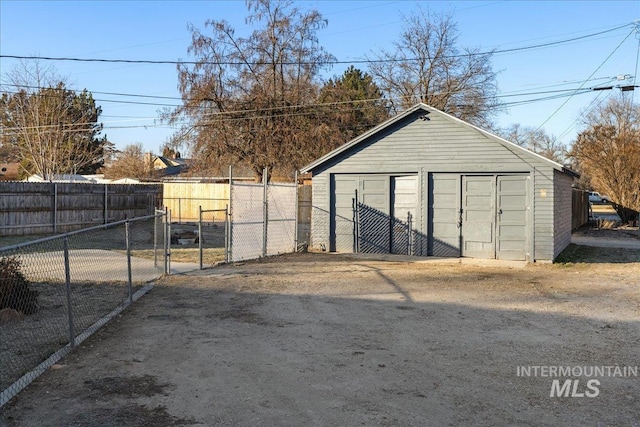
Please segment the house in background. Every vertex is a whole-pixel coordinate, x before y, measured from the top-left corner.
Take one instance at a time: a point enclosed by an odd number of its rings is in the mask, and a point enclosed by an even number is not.
[[[68,183],[93,184],[138,184],[142,182],[137,179],[129,178],[113,179],[105,178],[103,174],[89,174],[85,175],[73,174],[57,174],[49,179],[44,179],[41,175],[34,174],[25,179],[26,182],[45,182]]]
[[[186,171],[188,166],[187,161],[189,160],[180,158],[181,157],[174,158],[162,156],[156,156],[151,153],[147,153],[146,155],[149,162],[154,170],[161,176],[173,176],[178,175]]]
[[[311,243],[313,247],[342,252],[406,253],[422,256],[466,257],[551,262],[570,243],[572,220],[572,183],[577,174],[559,164],[424,104],[418,104],[354,139],[303,168],[302,173],[312,173],[312,210]]]

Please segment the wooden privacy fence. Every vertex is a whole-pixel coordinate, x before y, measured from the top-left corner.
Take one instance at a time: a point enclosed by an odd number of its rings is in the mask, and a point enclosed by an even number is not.
[[[57,233],[153,214],[156,205],[160,204],[162,197],[162,184],[107,184],[61,183],[5,182],[0,182],[0,236]]]
[[[589,213],[590,205],[587,191],[574,188],[572,192],[572,229],[574,230],[580,227],[585,224],[589,221]]]
[[[187,222],[197,222],[199,219],[199,211],[200,207],[204,210],[220,210],[215,215],[215,220],[220,221],[224,220],[224,211],[229,203],[229,183],[171,182],[166,182],[162,184],[163,186],[163,205],[167,207],[171,212],[173,221],[180,223]]]

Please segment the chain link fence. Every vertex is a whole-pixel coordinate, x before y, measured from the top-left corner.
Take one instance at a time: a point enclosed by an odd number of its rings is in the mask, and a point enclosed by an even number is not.
[[[227,249],[229,244],[228,223],[229,219],[228,212],[228,208],[222,209],[214,209],[204,210],[200,207],[199,221],[198,224],[197,238],[199,250],[199,260],[200,270],[205,264],[210,265],[214,265],[217,263],[229,261]]]
[[[0,397],[1,407],[37,377],[100,327],[141,296],[151,287],[148,283],[169,271],[169,222],[165,211],[157,211],[154,215],[122,221],[6,247],[0,249]]]
[[[267,170],[263,174],[263,182],[258,184],[231,181],[230,195],[228,243],[227,261],[236,262],[297,251],[298,235],[298,194],[297,175],[294,183],[267,183]]]
[[[267,219],[266,236],[267,240],[266,251],[266,255],[275,255],[294,252],[297,250],[297,216],[298,212],[297,205],[297,184],[292,184],[275,183],[267,185]]]
[[[265,201],[265,190],[263,184],[233,183],[230,192],[231,211],[230,244],[228,252],[229,261],[234,262],[259,258],[266,255],[264,250],[266,244]]]

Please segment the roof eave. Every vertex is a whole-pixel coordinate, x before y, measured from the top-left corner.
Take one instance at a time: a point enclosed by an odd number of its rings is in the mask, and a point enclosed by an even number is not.
[[[355,138],[335,149],[309,164],[300,169],[300,174],[311,172],[319,166],[332,158],[356,145],[385,128],[401,120],[416,111],[420,109],[428,112],[428,106],[421,103],[414,106],[390,118]]]

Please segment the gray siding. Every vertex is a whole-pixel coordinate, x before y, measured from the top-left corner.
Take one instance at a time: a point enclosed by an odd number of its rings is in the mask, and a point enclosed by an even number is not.
[[[314,176],[327,170],[332,173],[418,173],[423,166],[430,172],[527,172],[536,166],[547,166],[543,162],[511,151],[501,144],[488,138],[484,134],[438,115],[431,115],[429,121],[416,120],[411,116],[372,138],[370,141],[364,141],[356,147],[354,151],[343,153],[314,172]]]
[[[557,257],[571,242],[572,218],[572,178],[558,171],[554,171],[554,189],[554,254],[553,258]]]
[[[314,213],[312,239],[313,247],[323,242],[328,248],[329,236],[329,220],[328,216],[330,196],[329,179],[331,173],[363,173],[389,174],[418,173],[421,178],[421,206],[423,231],[426,233],[428,197],[426,184],[427,174],[440,172],[465,174],[484,173],[498,174],[519,173],[531,173],[533,180],[532,186],[533,212],[531,216],[534,228],[531,245],[533,252],[531,260],[553,260],[570,236],[570,205],[568,229],[564,223],[556,224],[554,210],[555,194],[571,190],[570,185],[571,178],[565,174],[557,171],[545,160],[509,147],[473,128],[440,114],[428,114],[429,120],[419,120],[422,111],[417,111],[381,130],[347,150],[318,165],[313,171],[313,193]],[[555,184],[555,176],[564,177]],[[562,213],[565,207],[558,207]]]
[[[533,214],[534,220],[534,261],[544,260],[549,261],[553,260],[554,246],[554,213],[553,209],[554,197],[554,168],[546,166],[540,168],[536,168],[534,176],[534,210]]]

